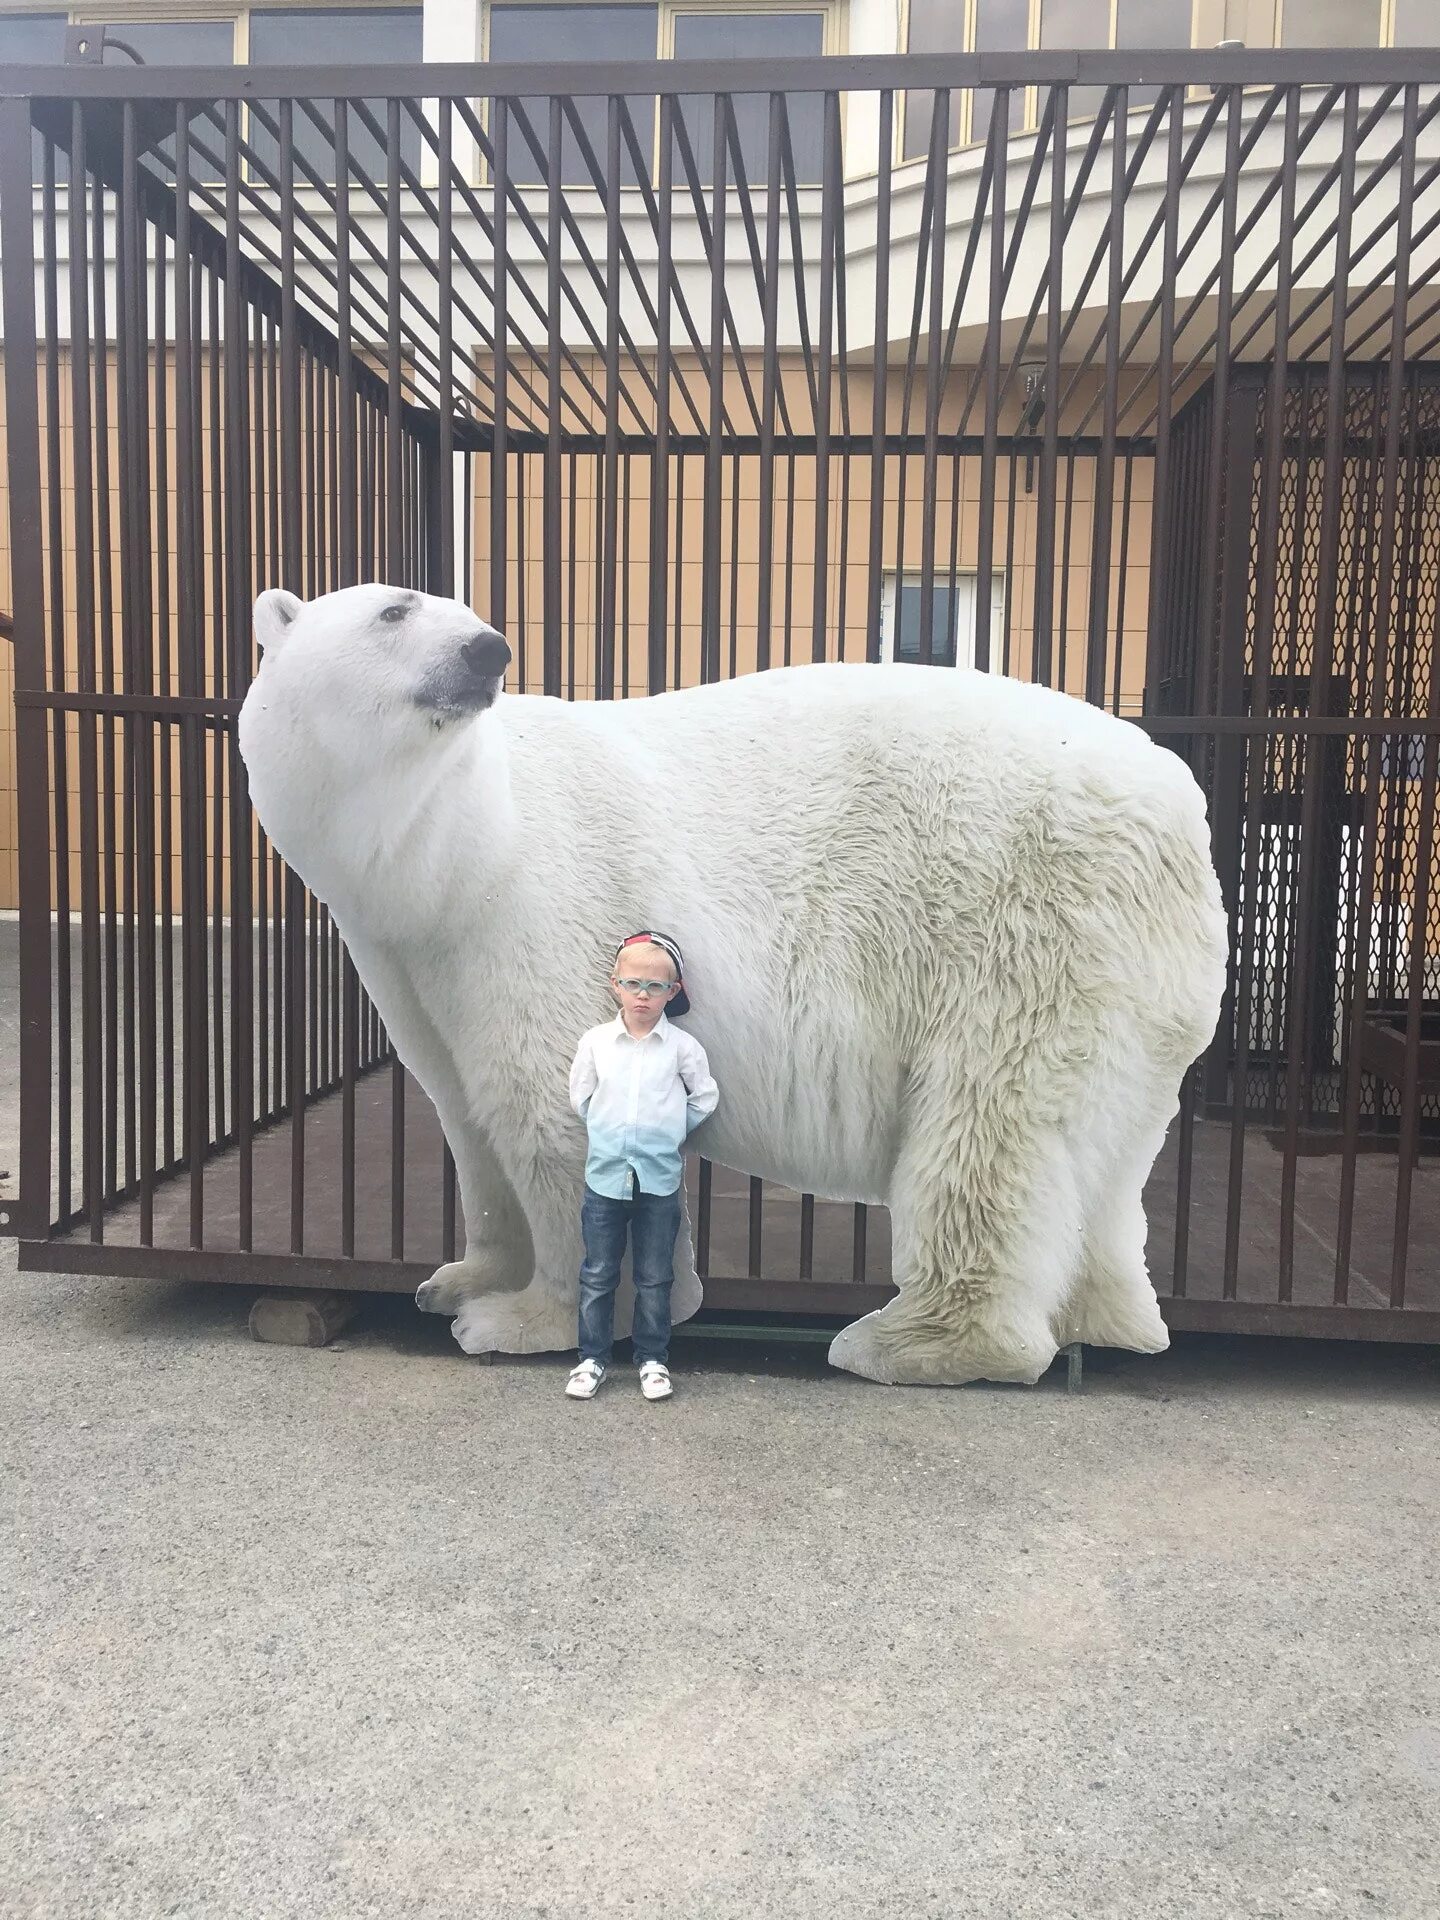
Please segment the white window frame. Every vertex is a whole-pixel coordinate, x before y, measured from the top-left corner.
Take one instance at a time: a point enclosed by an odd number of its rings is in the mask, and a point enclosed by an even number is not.
[[[822,39],[822,56],[845,52],[849,0],[785,0],[658,0],[657,42],[654,57],[659,60],[674,59],[674,24],[679,15],[734,14],[770,15],[800,13],[821,15],[825,23]],[[481,59],[490,59],[492,5],[527,6],[539,14],[547,7],[577,7],[589,4],[625,5],[625,0],[482,0]],[[652,185],[658,172],[659,146],[659,116],[657,112],[650,157]],[[489,168],[477,162],[476,176],[472,185],[490,185]],[[580,185],[569,190],[579,192],[596,192],[593,186]],[[371,0],[377,4],[395,4],[395,0]],[[286,0],[291,4],[301,4],[303,0]],[[842,153],[844,105],[842,101]]]
[[[882,662],[894,663],[896,656],[898,590],[902,580],[905,585],[923,586],[924,572],[917,567],[900,570],[888,569],[883,573],[880,614],[880,657]],[[971,586],[968,636],[957,619],[955,666],[974,668],[976,641],[975,614],[978,603],[978,571],[972,567],[957,569],[954,578],[957,595],[964,582]],[[992,662],[998,650],[995,643],[1005,630],[1006,584],[1004,572],[997,567],[991,573],[991,642]],[[936,567],[932,585],[936,588],[950,589],[951,577],[948,567]]]
[[[896,118],[895,164],[921,165],[926,156],[919,152],[906,157],[904,120],[910,106],[908,89]],[[966,89],[962,98],[959,138],[948,150],[953,152],[972,145],[973,90]],[[980,0],[958,0],[963,10],[963,47],[956,51],[974,51]],[[1044,0],[1028,0],[1027,50],[1041,50],[1041,28]],[[1024,88],[1024,113],[1017,133],[1035,132],[1039,122],[1039,90],[1035,87]],[[1198,45],[1201,25],[1210,8],[1212,0],[1191,0],[1190,47]],[[1102,0],[1108,15],[1106,48],[1114,50],[1120,0]],[[908,51],[912,0],[901,0],[903,10],[899,46]],[[1282,4],[1284,0],[1270,0],[1277,11]],[[1388,10],[1394,0],[1382,0]]]

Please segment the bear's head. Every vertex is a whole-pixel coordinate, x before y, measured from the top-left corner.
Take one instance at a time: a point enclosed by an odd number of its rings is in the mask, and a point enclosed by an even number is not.
[[[461,602],[376,583],[343,589],[306,603],[280,588],[262,593],[254,608],[254,628],[263,656],[258,684],[267,698],[304,712],[323,743],[349,733],[368,755],[405,741],[420,745],[433,733],[473,719],[494,704],[512,653],[502,636]]]
[[[367,811],[376,814],[366,829],[373,844],[390,839],[471,736],[474,726],[496,702],[511,655],[504,638],[461,602],[374,583],[343,589],[306,602],[281,589],[266,591],[254,605],[254,626],[263,659],[240,716],[239,741],[254,804],[274,842],[308,878],[352,836]],[[347,833],[336,836],[335,822],[344,818]]]

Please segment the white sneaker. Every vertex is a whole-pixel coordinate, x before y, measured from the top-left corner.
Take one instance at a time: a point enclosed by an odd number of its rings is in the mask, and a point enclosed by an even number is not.
[[[648,1400],[659,1400],[672,1396],[673,1386],[667,1365],[656,1361],[645,1361],[640,1367],[639,1378],[642,1395]]]
[[[587,1399],[594,1397],[606,1376],[606,1367],[592,1359],[585,1359],[575,1366],[569,1374],[565,1391],[568,1397]]]

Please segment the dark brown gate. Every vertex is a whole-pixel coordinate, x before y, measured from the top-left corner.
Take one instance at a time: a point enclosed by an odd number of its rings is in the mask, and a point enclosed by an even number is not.
[[[1431,1339],[1440,1334],[1440,905],[1432,892],[1440,709],[1434,675],[1440,430],[1440,55],[1164,53],[389,71],[308,70],[302,94],[277,71],[10,70],[0,88],[0,186],[20,813],[23,1127],[19,1198],[0,1219],[29,1267],[407,1289],[457,1246],[456,1185],[431,1109],[397,1064],[326,915],[270,850],[248,806],[233,723],[254,665],[248,609],[268,584],[310,594],[375,576],[469,597],[511,637],[520,688],[570,698],[627,698],[797,660],[906,658],[1008,672],[1108,705],[1186,755],[1207,787],[1234,933],[1231,991],[1215,1044],[1193,1075],[1148,1196],[1155,1282],[1173,1325]],[[791,1314],[851,1312],[886,1297],[887,1220],[698,1165],[692,1195],[711,1305]],[[899,133],[905,114],[929,116],[924,155]],[[983,145],[951,149],[955,124],[985,128]]]

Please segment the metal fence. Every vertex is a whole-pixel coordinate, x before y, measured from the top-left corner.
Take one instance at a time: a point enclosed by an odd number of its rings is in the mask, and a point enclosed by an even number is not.
[[[1008,671],[1110,706],[1186,755],[1207,788],[1234,934],[1231,989],[1215,1044],[1193,1074],[1149,1193],[1152,1273],[1172,1324],[1435,1339],[1440,1320],[1440,904],[1432,894],[1440,709],[1434,666],[1440,500],[1440,56],[1162,53],[527,69],[11,71],[0,86],[0,198],[21,824],[22,1103],[20,1197],[3,1218],[31,1267],[408,1288],[457,1244],[455,1181],[432,1111],[394,1059],[327,916],[268,846],[248,807],[234,721],[254,666],[248,609],[268,584],[311,594],[370,577],[465,595],[510,637],[521,691],[621,699],[797,660],[903,658]],[[702,1165],[691,1170],[699,1255],[712,1305],[802,1313],[861,1309],[886,1297],[887,1221]]]

